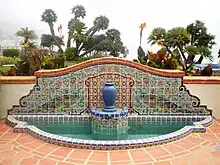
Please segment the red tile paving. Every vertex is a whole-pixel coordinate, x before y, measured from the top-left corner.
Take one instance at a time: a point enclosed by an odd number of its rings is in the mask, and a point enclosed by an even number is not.
[[[136,149],[131,150],[109,151],[84,150],[68,148],[46,143],[31,136],[25,133],[13,133],[11,128],[7,126],[4,122],[0,120],[0,165],[70,165],[74,164],[79,165],[136,165],[140,164],[145,165],[220,165],[220,119],[218,119],[210,126],[209,126],[206,133],[194,133],[180,140],[158,146]]]

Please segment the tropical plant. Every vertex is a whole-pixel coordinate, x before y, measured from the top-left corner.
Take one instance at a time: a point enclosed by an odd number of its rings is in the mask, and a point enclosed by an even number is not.
[[[203,58],[208,58],[212,61],[211,51],[212,45],[214,45],[215,44],[214,39],[215,38],[213,35],[207,34],[207,30],[204,26],[204,23],[197,26],[203,26],[203,28],[198,31],[199,32],[194,32],[191,27],[192,25],[186,27],[188,28],[179,27],[173,28],[170,30],[166,31],[165,29],[161,28],[157,28],[153,29],[149,37],[148,38],[149,43],[154,44],[158,44],[165,48],[172,58],[177,58],[178,62],[182,67],[182,68],[186,73],[191,72],[192,69],[194,64],[202,62]],[[193,59],[197,54],[200,58],[197,60]],[[199,21],[195,21],[197,22],[198,25]]]
[[[93,26],[87,29],[86,25],[80,19],[84,18],[86,14],[86,12],[83,6],[78,5],[78,6],[73,7],[72,12],[75,16],[74,18],[70,20],[68,24],[69,34],[69,38],[67,46],[67,49],[69,44],[70,47],[70,42],[71,40],[74,46],[74,49],[69,49],[65,52],[67,59],[78,59],[84,57],[85,55],[90,56],[92,56],[98,53],[102,52],[105,54],[107,53],[108,55],[118,57],[122,53],[125,57],[128,52],[127,48],[124,46],[122,41],[121,40],[119,31],[115,29],[107,29],[109,24],[109,19],[105,16],[97,16],[93,22]],[[108,30],[104,34],[95,34],[103,30]],[[71,58],[70,55],[74,55]]]
[[[144,28],[146,28],[146,23],[143,23],[139,26],[140,30],[140,41],[139,46],[137,51],[138,55],[138,60],[136,59],[134,59],[134,61],[139,62],[142,64],[147,64],[148,57],[146,53],[144,51],[141,45],[142,43],[142,36]]]
[[[212,49],[212,46],[216,44],[214,41],[215,37],[215,36],[208,33],[204,23],[198,20],[196,20],[195,23],[192,23],[187,26],[187,31],[190,35],[191,39],[190,44],[190,46],[193,46],[197,48],[198,49],[198,53],[202,53],[201,54],[197,62],[195,63],[201,64],[204,57],[205,58],[210,58],[208,59],[213,60],[212,58],[210,49]],[[187,59],[189,62],[193,62],[195,57],[195,55],[190,55],[189,53],[189,55],[187,58]]]
[[[51,33],[51,34],[56,45],[57,47],[58,45],[59,51],[63,52],[61,45],[58,40],[55,34],[54,28],[54,24],[57,20],[57,16],[55,12],[51,9],[46,9],[41,16],[42,20],[41,18],[41,21],[48,23]]]
[[[3,56],[6,57],[18,57],[19,55],[19,50],[17,49],[4,49],[3,52]]]
[[[147,65],[148,65],[155,68],[164,69],[179,69],[179,64],[177,59],[173,57],[168,54],[165,48],[161,48],[157,53],[150,52],[146,53],[148,54],[148,60]]]
[[[48,34],[42,34],[41,39],[41,45],[40,43],[41,46],[49,48],[51,50],[52,50],[54,45],[56,45],[54,38],[53,39],[52,35]],[[64,43],[63,39],[57,36],[55,36],[56,40],[59,44],[60,45],[64,45]]]
[[[15,33],[16,36],[21,37],[23,38],[22,43],[23,44],[28,43],[32,41],[37,39],[37,36],[34,30],[29,30],[29,29],[27,26],[26,28],[22,28]]]
[[[81,19],[79,18],[84,18],[86,15],[86,11],[84,7],[80,5],[76,5],[78,6],[74,6],[72,9],[72,14],[74,14],[74,18],[72,19],[68,22],[68,27],[69,31],[68,34],[67,47],[68,49],[71,45],[71,37],[70,28],[74,21]]]

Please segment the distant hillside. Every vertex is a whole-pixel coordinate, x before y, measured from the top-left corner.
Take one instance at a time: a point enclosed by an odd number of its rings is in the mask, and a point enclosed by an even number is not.
[[[15,24],[17,25],[7,22],[2,22],[4,21],[0,22],[0,45],[5,46],[15,46],[19,45],[20,39],[20,38],[15,36],[16,31],[20,28],[18,24]]]
[[[19,23],[14,23],[2,21],[0,19],[0,45],[7,47],[8,46],[18,46],[22,38],[18,37],[15,36],[15,33],[22,27],[26,27],[26,26],[22,24],[22,25]],[[40,36],[43,32],[44,33],[45,30],[40,28],[41,29],[36,29],[32,27],[29,28],[36,30],[38,37],[39,35],[38,42],[39,44]]]

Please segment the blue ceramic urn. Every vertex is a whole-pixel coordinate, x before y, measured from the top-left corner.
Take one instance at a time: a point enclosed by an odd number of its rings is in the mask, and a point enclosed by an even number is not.
[[[102,111],[109,112],[113,112],[117,110],[114,107],[115,102],[116,98],[116,89],[113,82],[106,82],[104,85],[103,90],[102,88],[102,93],[104,104],[104,110]]]

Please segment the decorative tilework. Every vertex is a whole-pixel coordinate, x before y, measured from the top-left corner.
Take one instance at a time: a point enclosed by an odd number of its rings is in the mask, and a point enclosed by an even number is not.
[[[209,115],[210,111],[204,106],[200,106],[200,102],[198,98],[190,95],[186,88],[182,84],[182,77],[176,77],[173,72],[174,77],[166,77],[160,76],[142,70],[141,65],[137,67],[132,67],[138,65],[130,62],[129,66],[124,64],[124,61],[120,59],[117,63],[106,63],[105,60],[96,62],[98,64],[92,63],[83,68],[69,72],[63,75],[58,75],[55,77],[51,77],[41,76],[37,78],[37,83],[29,95],[25,96],[20,99],[20,106],[14,106],[9,112],[9,114],[53,114],[77,115],[89,113],[92,106],[102,106],[102,99],[100,91],[104,81],[109,80],[113,81],[116,85],[117,91],[116,107],[120,107],[127,106],[130,113],[137,113],[141,115],[147,115],[180,114],[185,115],[189,114],[191,115],[204,114]]]
[[[171,120],[175,119],[175,121],[178,121],[178,117],[181,118],[186,118],[188,122],[188,118],[195,118],[194,125],[190,126],[186,126],[179,130],[169,134],[163,135],[157,137],[149,138],[134,140],[116,140],[106,141],[98,140],[100,141],[94,140],[86,140],[69,138],[63,137],[45,132],[35,127],[36,126],[29,125],[24,121],[20,121],[16,120],[22,118],[27,120],[31,116],[17,115],[14,116],[10,115],[7,118],[7,124],[14,126],[14,132],[26,132],[35,137],[45,141],[46,142],[58,145],[69,147],[82,149],[109,150],[119,150],[139,148],[144,147],[148,147],[163,144],[177,140],[193,132],[197,133],[205,131],[205,126],[211,125],[214,119],[210,116],[200,116],[196,117],[182,116],[175,117],[171,116],[163,116],[162,119],[165,118],[171,118]],[[149,121],[148,118],[153,116],[132,116],[127,118],[130,120]],[[76,118],[72,116],[62,116],[65,118],[71,118],[74,120],[88,120],[88,116],[79,116]],[[57,115],[45,115],[44,118],[52,118],[54,119]],[[39,119],[43,115],[35,115],[35,118]],[[162,118],[160,116],[154,116],[156,118]]]

